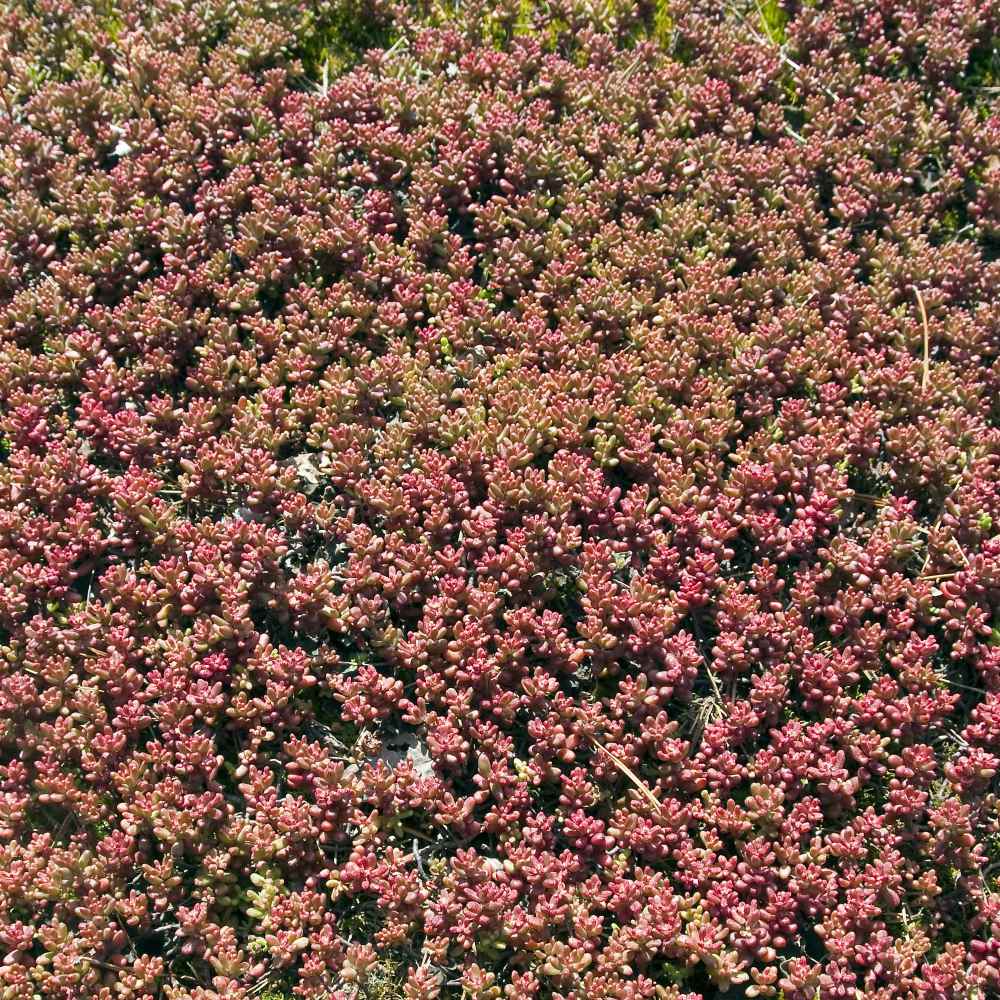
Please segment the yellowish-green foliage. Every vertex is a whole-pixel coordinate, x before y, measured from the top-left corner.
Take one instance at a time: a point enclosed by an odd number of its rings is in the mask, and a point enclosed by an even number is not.
[[[779,46],[784,44],[787,16],[781,6],[779,0],[757,0],[757,8],[761,26],[767,38],[774,44]]]
[[[663,47],[668,47],[674,27],[668,0],[656,0],[653,12],[651,38]]]
[[[565,19],[554,15],[548,0],[520,0],[515,18],[496,10],[487,16],[485,22],[485,35],[498,47],[505,47],[513,37],[526,36],[541,31],[541,40],[547,51],[557,51],[567,42],[571,26]],[[654,0],[643,21],[629,37],[634,42],[649,38],[665,48],[670,44],[674,24],[671,16],[669,0]],[[633,6],[628,0],[594,0],[588,17],[596,25],[609,24],[619,19],[624,11]]]
[[[372,17],[363,0],[327,0],[327,2],[312,5],[305,16],[298,52],[308,76],[314,80],[321,81],[334,78],[352,65],[369,49],[388,45],[391,41],[389,29]]]
[[[369,972],[359,994],[359,1000],[403,1000],[404,996],[403,988],[404,982],[399,965],[391,959],[383,958]]]

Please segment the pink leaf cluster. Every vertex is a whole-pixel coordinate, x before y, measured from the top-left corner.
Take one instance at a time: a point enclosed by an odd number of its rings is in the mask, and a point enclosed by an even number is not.
[[[999,6],[992,0],[672,1],[301,4],[288,0],[19,0],[0,19],[0,970],[0,1000],[250,1000],[264,992],[303,999],[662,1000],[755,997],[813,1000],[983,998],[1000,994],[1000,219]],[[389,40],[343,73],[316,73],[317,55],[343,18],[365,18]]]

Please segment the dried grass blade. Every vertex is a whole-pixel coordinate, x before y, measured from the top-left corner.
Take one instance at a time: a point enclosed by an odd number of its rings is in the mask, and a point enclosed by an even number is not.
[[[627,764],[600,742],[597,738],[592,736],[591,739],[595,746],[605,754],[615,766],[651,804],[658,815],[662,817],[662,807],[660,802],[651,790],[635,773]]]
[[[929,383],[929,328],[927,315],[925,305],[921,291],[915,288],[915,293],[921,317],[923,332],[923,367],[921,388],[926,389]]]

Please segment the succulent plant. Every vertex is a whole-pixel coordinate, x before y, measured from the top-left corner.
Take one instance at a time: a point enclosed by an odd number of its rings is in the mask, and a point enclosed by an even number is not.
[[[991,0],[776,0],[769,2],[531,0],[494,3],[250,0],[17,0],[0,17],[0,938],[0,1000],[251,1000],[255,997],[521,1000],[984,998],[1000,991],[1000,304],[999,6]]]

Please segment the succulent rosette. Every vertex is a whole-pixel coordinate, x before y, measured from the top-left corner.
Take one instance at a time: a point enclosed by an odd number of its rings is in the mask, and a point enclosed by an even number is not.
[[[982,1000],[1000,993],[1000,16],[997,0],[611,0],[391,1],[385,0],[15,0],[0,15],[0,946],[0,1000],[737,1000]]]

